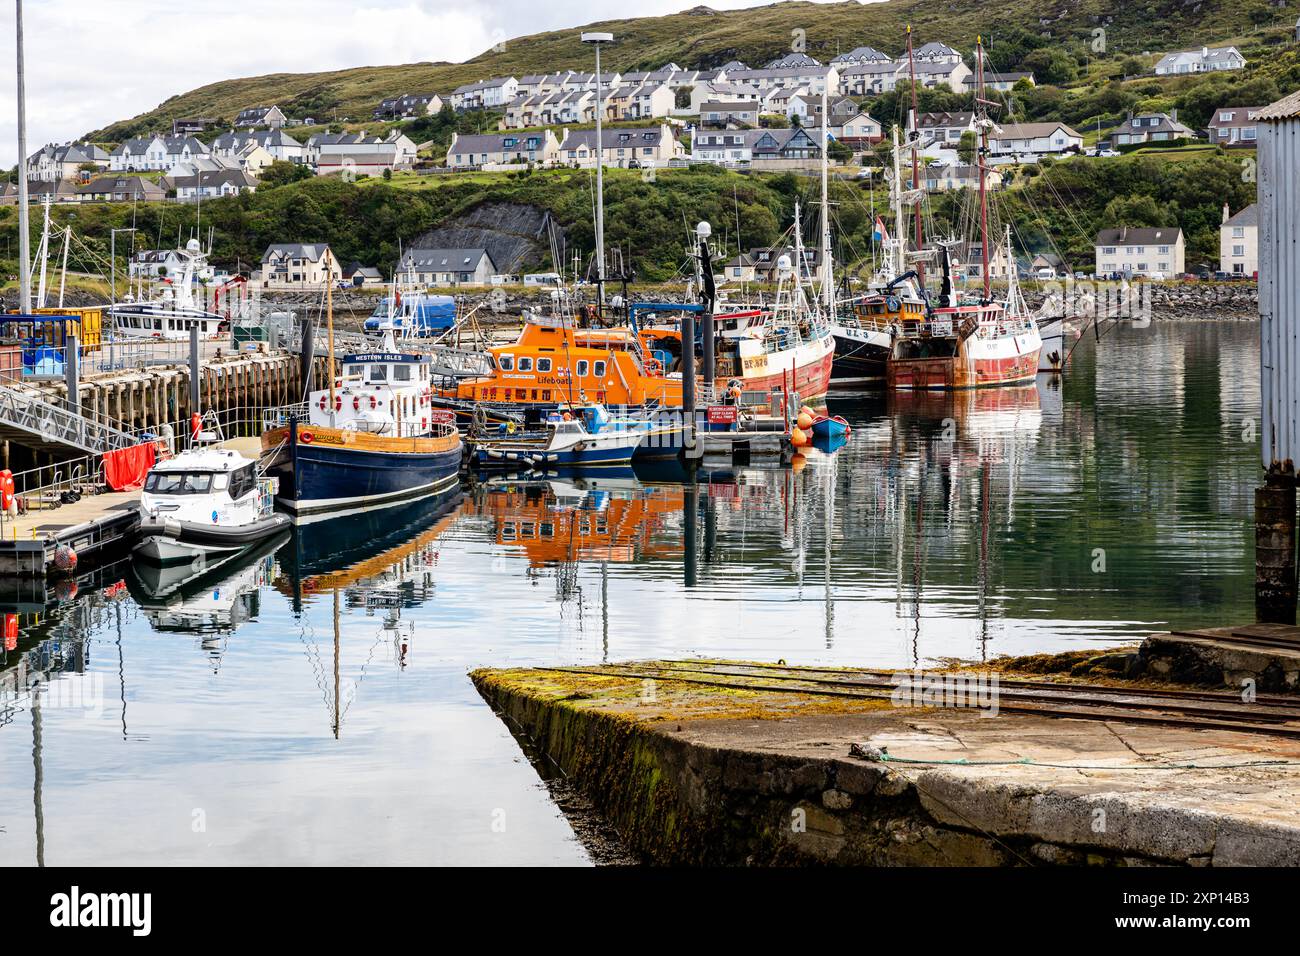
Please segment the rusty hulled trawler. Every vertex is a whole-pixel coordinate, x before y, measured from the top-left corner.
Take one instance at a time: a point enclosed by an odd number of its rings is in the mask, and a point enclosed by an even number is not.
[[[1032,384],[1037,374],[1042,342],[1037,323],[1029,312],[1018,288],[1009,226],[1006,232],[1007,289],[1002,299],[994,298],[991,285],[989,204],[986,180],[989,132],[994,126],[989,116],[984,81],[984,54],[981,40],[977,44],[977,77],[974,114],[978,137],[977,156],[979,242],[982,288],[977,295],[957,291],[953,278],[949,244],[940,244],[943,282],[936,302],[931,303],[922,288],[920,292],[927,305],[923,315],[900,310],[894,328],[894,344],[886,366],[887,385],[894,389],[955,389]],[[922,202],[923,193],[914,188],[906,197],[902,189],[899,150],[895,131],[893,198],[899,247],[895,262],[903,262],[902,207],[905,198],[914,203]]]

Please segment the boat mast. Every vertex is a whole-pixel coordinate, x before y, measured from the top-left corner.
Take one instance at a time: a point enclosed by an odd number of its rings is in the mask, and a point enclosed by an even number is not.
[[[893,152],[894,174],[892,183],[891,200],[894,211],[895,229],[894,238],[887,246],[887,252],[891,257],[895,257],[888,268],[892,273],[891,278],[897,278],[902,275],[905,269],[905,256],[906,230],[904,222],[902,176],[900,154],[899,129],[896,124],[893,128]]]
[[[822,259],[821,278],[826,321],[834,321],[834,292],[828,192],[828,125],[829,119],[828,106],[827,83],[823,82],[821,105],[822,120],[821,133],[821,188],[822,222],[821,253]]]
[[[918,99],[914,66],[912,32],[910,23],[907,27],[907,42],[911,97],[911,126],[912,190],[919,190],[919,158],[917,148],[919,141],[919,122]],[[922,222],[922,205],[917,203],[914,214],[915,246],[919,254],[923,247]],[[924,262],[918,259],[917,264],[918,285],[923,289],[925,283]]]
[[[985,103],[984,63],[982,43],[982,37],[977,37],[977,99],[975,113],[979,127],[980,140],[976,160],[976,171],[979,178],[979,194],[982,268],[984,297],[985,303],[990,299],[991,289],[989,270],[989,256],[985,157],[988,146],[987,134],[988,130],[988,121],[984,111]]]
[[[324,259],[326,270],[326,282],[327,342],[327,348],[329,361],[328,396],[331,427],[335,426],[335,401],[336,379],[334,367],[334,329],[332,305],[332,293],[333,287],[331,262],[333,254],[331,250],[327,248]]]
[[[30,200],[27,167],[24,38],[22,0],[16,0],[17,86],[17,126],[19,175],[18,179],[19,199],[20,286],[20,307],[23,314],[30,314],[32,309],[30,230]]]
[[[38,247],[37,255],[40,259],[40,275],[36,300],[37,308],[45,308],[47,295],[47,270],[49,247],[51,199],[47,195],[44,205],[44,216],[41,241]]]

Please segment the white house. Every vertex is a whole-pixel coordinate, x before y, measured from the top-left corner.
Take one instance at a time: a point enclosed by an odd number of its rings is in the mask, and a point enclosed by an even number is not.
[[[280,129],[262,131],[244,132],[231,131],[220,135],[212,143],[212,154],[224,158],[236,158],[251,143],[261,147],[269,153],[273,160],[301,164],[307,161],[307,151],[304,145]]]
[[[462,85],[452,92],[450,102],[453,108],[459,111],[467,110],[501,108],[517,97],[518,89],[518,80],[513,77],[499,77]]]
[[[448,147],[446,165],[450,168],[460,169],[509,164],[528,164],[549,165],[555,161],[559,153],[559,143],[554,133],[549,129],[524,133],[509,132],[490,134],[454,134]]]
[[[664,124],[654,127],[627,128],[623,127],[602,130],[601,159],[603,165],[630,168],[638,168],[665,166],[672,159],[685,158],[685,151],[669,126]],[[596,131],[592,129],[565,130],[559,148],[559,161],[569,164],[594,167],[596,163]]]
[[[766,130],[708,130],[697,128],[692,132],[691,159],[721,165],[748,164],[753,157],[753,144]]]
[[[1033,74],[1028,72],[1009,72],[1005,73],[987,72],[984,75],[984,86],[986,91],[1008,92],[1012,90],[1021,80],[1026,81],[1030,86],[1035,85]],[[964,92],[972,92],[976,90],[979,78],[973,73],[962,80]]]
[[[869,64],[880,64],[892,62],[892,57],[870,46],[863,46],[838,55],[832,59],[831,64],[838,66],[845,66]]]
[[[978,189],[980,183],[976,166],[963,164],[929,165],[924,171],[924,181],[926,190],[932,193],[949,191],[966,188]],[[1001,174],[991,168],[985,172],[985,185],[987,190],[1000,189],[1002,184]]]
[[[56,182],[63,179],[76,179],[80,174],[80,166],[91,165],[98,170],[108,169],[110,155],[98,146],[88,143],[69,143],[62,145],[46,145],[27,159],[27,179],[45,182]]]
[[[920,139],[925,142],[936,143],[953,147],[959,144],[962,134],[975,131],[974,113],[969,111],[954,112],[922,113],[917,117],[917,130]]]
[[[704,103],[709,102],[759,102],[762,98],[762,92],[752,84],[727,81],[729,82],[700,83],[692,86],[690,111],[694,114],[699,114]]]
[[[1100,277],[1118,274],[1125,276],[1168,277],[1185,272],[1185,244],[1181,228],[1160,227],[1148,228],[1121,227],[1101,230],[1095,238],[1095,274]]]
[[[1065,124],[1048,122],[1031,123],[1003,123],[989,135],[989,151],[992,161],[1003,160],[1033,162],[1044,156],[1059,156],[1082,150],[1084,136]]]
[[[199,171],[192,176],[178,177],[171,181],[176,191],[176,199],[184,201],[197,201],[236,195],[243,192],[256,192],[257,180],[246,172],[238,170]]]
[[[397,272],[412,276],[418,284],[439,287],[462,286],[487,286],[497,269],[489,253],[484,248],[444,249],[413,248],[407,251],[397,265]]]
[[[803,87],[819,97],[824,88],[831,96],[839,91],[839,69],[834,66],[807,65],[799,66],[732,71],[727,75],[730,82],[745,83],[764,91],[778,87],[787,88]]]
[[[1112,146],[1197,138],[1196,132],[1177,120],[1177,110],[1173,110],[1170,114],[1158,113],[1131,115],[1106,137]]]
[[[1258,272],[1259,263],[1258,246],[1259,220],[1258,204],[1252,203],[1233,215],[1229,216],[1229,206],[1225,203],[1223,210],[1223,219],[1220,229],[1220,271],[1236,275],[1255,276]]]
[[[277,128],[285,125],[287,121],[285,114],[276,106],[260,106],[242,110],[237,116],[234,124],[236,128],[249,129],[260,127],[266,127]]]
[[[152,279],[170,275],[177,275],[184,271],[187,260],[176,250],[140,250],[129,260],[128,271],[130,277]]]
[[[840,92],[845,95],[861,97],[880,94],[894,90],[899,82],[908,78],[906,61],[887,61],[851,64],[840,68]]]
[[[1263,107],[1223,107],[1215,110],[1207,126],[1207,130],[1211,144],[1229,147],[1254,147],[1257,143],[1257,124],[1253,116],[1254,111]]]
[[[878,142],[883,138],[882,125],[865,111],[859,111],[856,115],[846,120],[839,129],[837,137],[839,141],[853,149],[858,150],[865,149]]]
[[[269,245],[261,260],[261,283],[265,289],[297,289],[324,288],[326,283],[335,284],[342,278],[342,271],[328,244],[281,243]]]
[[[946,59],[938,59],[926,62],[915,62],[910,69],[905,65],[896,77],[906,81],[914,71],[917,84],[926,88],[944,88],[956,93],[965,93],[964,81],[970,76],[972,71],[959,59],[954,62]]]
[[[1233,46],[1218,48],[1202,47],[1198,49],[1172,52],[1164,55],[1157,63],[1155,70],[1156,75],[1161,76],[1243,69],[1246,61],[1240,52]]]
[[[138,171],[164,171],[197,158],[211,156],[211,149],[193,136],[155,136],[147,138],[129,139],[114,149],[109,158],[109,169],[117,172]]]

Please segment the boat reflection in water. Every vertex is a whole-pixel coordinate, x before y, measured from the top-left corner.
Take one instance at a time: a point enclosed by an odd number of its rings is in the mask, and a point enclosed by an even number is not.
[[[458,487],[437,494],[388,506],[359,511],[295,526],[289,543],[278,556],[285,575],[277,584],[278,588],[294,597],[294,611],[300,611],[302,599],[316,593],[382,579],[406,558],[421,552],[444,531],[463,495]]]
[[[224,553],[214,560],[201,554],[185,564],[160,565],[144,561],[134,561],[126,580],[132,597],[156,631],[186,633],[230,633],[258,615],[260,608],[260,588],[271,583],[275,575],[275,552],[289,540],[288,529],[240,552]]]
[[[554,473],[546,477],[522,476],[496,479],[479,486],[466,507],[465,514],[491,517],[494,541],[497,546],[520,549],[527,556],[531,571],[585,561],[631,562],[641,557],[665,556],[680,553],[680,544],[671,543],[662,536],[668,517],[681,513],[684,498],[681,488],[643,486],[630,468],[618,475],[607,469],[598,474]]]

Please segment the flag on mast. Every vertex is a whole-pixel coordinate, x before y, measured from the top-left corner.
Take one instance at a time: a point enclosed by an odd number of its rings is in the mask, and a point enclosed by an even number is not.
[[[878,216],[875,221],[875,225],[873,233],[873,239],[877,242],[884,242],[889,240],[888,233],[882,218]]]

